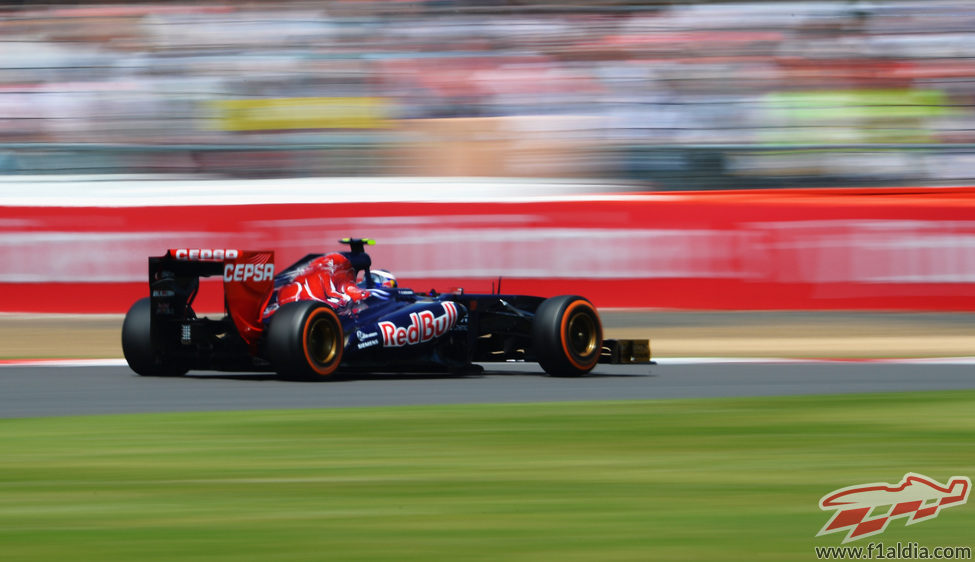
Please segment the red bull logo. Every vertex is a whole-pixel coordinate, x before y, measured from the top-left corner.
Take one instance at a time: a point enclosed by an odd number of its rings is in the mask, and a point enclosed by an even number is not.
[[[454,302],[445,302],[441,303],[444,313],[436,316],[430,309],[409,314],[411,322],[409,326],[404,327],[396,326],[393,322],[383,321],[378,324],[382,337],[384,347],[402,347],[408,345],[415,345],[426,342],[443,335],[457,323],[458,317],[458,311]]]
[[[876,483],[851,486],[836,490],[821,498],[819,506],[823,511],[835,510],[834,514],[816,536],[845,531],[844,543],[883,533],[892,519],[907,518],[908,525],[935,518],[942,509],[966,504],[971,488],[969,477],[953,476],[946,485],[918,473],[907,473],[899,484]]]

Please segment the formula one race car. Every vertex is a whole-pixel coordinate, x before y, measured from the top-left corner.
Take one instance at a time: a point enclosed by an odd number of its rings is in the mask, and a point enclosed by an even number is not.
[[[372,239],[343,239],[350,251],[309,255],[275,275],[273,252],[229,249],[171,249],[163,257],[149,257],[150,296],[135,302],[126,315],[122,329],[122,346],[126,361],[136,373],[146,376],[179,376],[192,369],[228,371],[272,371],[288,379],[315,379],[339,372],[468,372],[481,369],[477,362],[536,361],[551,375],[570,376],[586,374],[598,363],[649,363],[650,355],[648,340],[603,340],[600,318],[590,301],[578,296],[541,297],[497,294],[422,294],[400,287],[390,272],[371,270],[371,259],[364,249]],[[197,316],[192,307],[203,276],[223,277],[225,314],[220,320]]]

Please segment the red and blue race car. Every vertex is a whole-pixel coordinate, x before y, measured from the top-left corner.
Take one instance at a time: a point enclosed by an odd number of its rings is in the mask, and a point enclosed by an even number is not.
[[[371,259],[365,249],[373,240],[352,238],[339,241],[349,246],[347,251],[308,255],[281,272],[275,272],[274,252],[227,249],[171,249],[162,257],[149,257],[150,296],[135,302],[126,315],[122,329],[122,346],[126,361],[135,373],[146,376],[179,376],[193,369],[248,372],[272,371],[288,379],[317,379],[338,372],[468,372],[481,370],[480,362],[535,361],[550,375],[573,376],[586,374],[599,363],[650,363],[649,340],[605,340],[598,312],[586,298],[566,295],[549,298],[510,294],[420,293],[399,286],[391,272],[371,270]],[[198,316],[192,308],[202,277],[222,276],[225,307],[223,317],[215,319]]]

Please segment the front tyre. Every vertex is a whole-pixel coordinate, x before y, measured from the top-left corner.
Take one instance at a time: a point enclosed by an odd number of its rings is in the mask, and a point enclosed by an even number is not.
[[[122,346],[123,354],[130,368],[141,376],[182,376],[188,371],[185,365],[173,359],[167,351],[172,342],[168,341],[157,323],[153,322],[150,298],[146,297],[135,302],[125,316],[122,328]]]
[[[344,335],[339,316],[328,306],[318,301],[301,301],[283,305],[272,317],[267,333],[266,348],[267,356],[278,375],[285,378],[307,380],[327,377],[337,370],[341,362],[344,349]]]
[[[538,307],[532,327],[532,345],[538,362],[547,373],[554,376],[578,376],[586,374],[594,368],[600,357],[602,349],[602,329],[599,317],[593,305],[583,297],[566,295],[547,299]]]

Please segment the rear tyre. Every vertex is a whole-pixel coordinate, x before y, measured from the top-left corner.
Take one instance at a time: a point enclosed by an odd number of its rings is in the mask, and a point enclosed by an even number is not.
[[[267,356],[278,375],[285,378],[305,380],[317,379],[331,375],[338,369],[342,359],[344,348],[344,334],[340,320],[335,311],[325,304],[315,301],[301,301],[284,305],[276,312],[271,320],[267,335]]]
[[[592,370],[598,362],[602,349],[602,330],[600,320],[594,306],[584,297],[564,295],[547,299],[538,307],[532,327],[532,345],[538,362],[547,373],[553,376],[581,376]]]
[[[172,342],[168,340],[158,324],[152,319],[150,298],[146,297],[135,302],[125,316],[122,328],[122,346],[123,354],[130,368],[141,376],[182,376],[189,370],[186,366],[173,358],[168,349]]]

